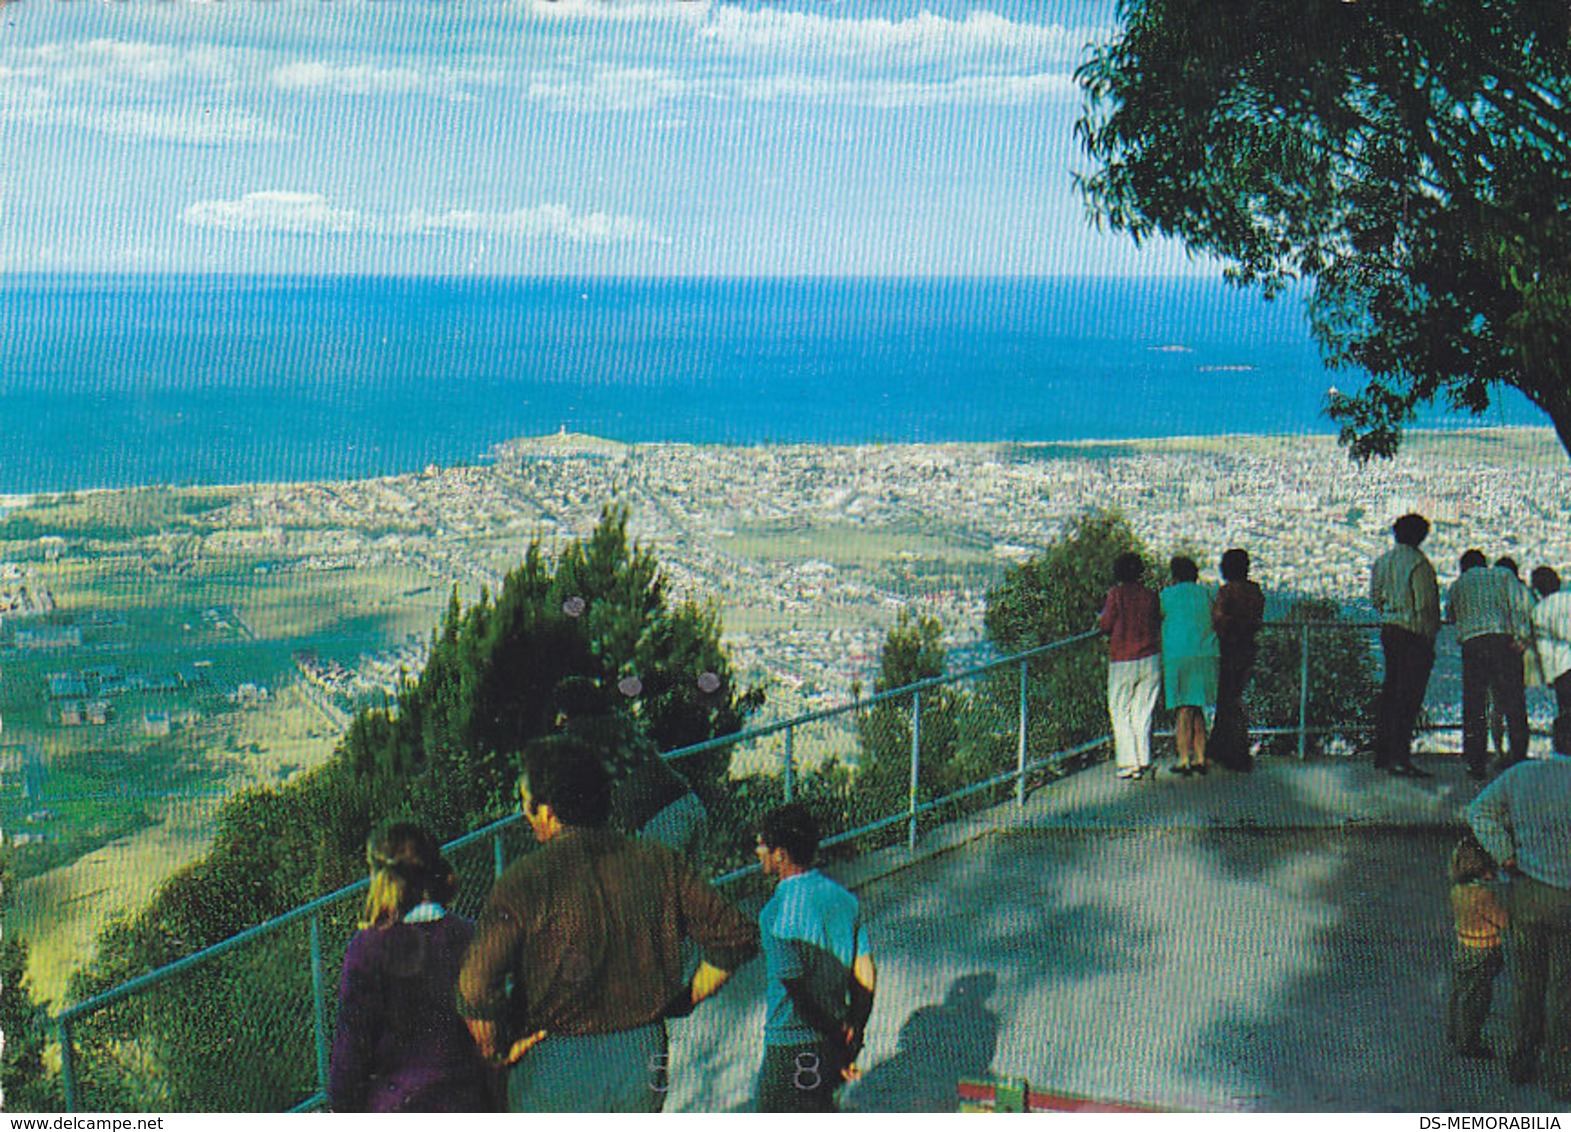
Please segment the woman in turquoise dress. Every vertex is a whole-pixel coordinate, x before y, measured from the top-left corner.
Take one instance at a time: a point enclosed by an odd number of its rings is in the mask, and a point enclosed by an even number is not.
[[[1208,771],[1205,753],[1207,735],[1205,709],[1217,701],[1219,644],[1211,620],[1212,593],[1198,582],[1198,567],[1190,557],[1178,556],[1171,559],[1170,572],[1173,581],[1160,595],[1162,618],[1162,659],[1166,705],[1175,712],[1175,736],[1179,760],[1174,772],[1182,776]]]

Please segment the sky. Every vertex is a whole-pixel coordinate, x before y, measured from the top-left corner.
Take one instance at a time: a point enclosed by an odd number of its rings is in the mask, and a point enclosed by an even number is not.
[[[805,3],[702,0],[0,0],[0,272],[132,272],[507,275],[1157,275],[1215,273],[1171,244],[1136,249],[1126,237],[1094,231],[1071,179],[1087,163],[1072,135],[1081,100],[1072,74],[1091,44],[1115,35],[1113,0],[815,0]]]

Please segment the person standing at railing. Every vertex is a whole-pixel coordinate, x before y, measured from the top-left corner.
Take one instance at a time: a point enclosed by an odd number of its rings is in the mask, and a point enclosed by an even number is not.
[[[1211,617],[1213,600],[1210,591],[1199,583],[1198,565],[1186,555],[1171,558],[1169,571],[1173,581],[1161,591],[1161,649],[1165,697],[1168,708],[1175,712],[1175,740],[1178,752],[1176,775],[1207,774],[1206,748],[1207,738],[1205,710],[1217,701],[1219,648]]]
[[[521,807],[540,846],[513,864],[495,884],[458,978],[458,1006],[481,1050],[489,1059],[509,1050],[508,1106],[511,1111],[661,1111],[669,1085],[665,1017],[688,1013],[759,950],[758,927],[700,878],[676,852],[649,840],[634,840],[608,829],[611,784],[599,751],[566,734],[531,744],[518,785]],[[691,980],[684,978],[681,942],[688,935],[705,949],[706,957]]]
[[[1559,574],[1549,566],[1540,566],[1532,572],[1531,579],[1534,590],[1541,596],[1533,608],[1531,618],[1536,653],[1543,682],[1554,690],[1557,708],[1557,727],[1563,721],[1571,728],[1571,592],[1563,591]]]
[[[1264,620],[1265,598],[1259,585],[1249,579],[1250,559],[1247,551],[1235,547],[1222,554],[1219,568],[1224,581],[1212,606],[1211,617],[1219,647],[1218,682],[1214,725],[1208,748],[1209,758],[1234,772],[1249,773],[1253,767],[1244,696],[1257,654],[1256,638]]]
[[[1440,603],[1434,567],[1419,548],[1428,535],[1431,526],[1421,514],[1407,513],[1396,520],[1392,528],[1396,545],[1375,561],[1371,572],[1370,600],[1382,615],[1381,640],[1385,671],[1377,709],[1375,765],[1395,776],[1430,777],[1412,763],[1412,737],[1435,659],[1435,641],[1440,624]]]
[[[604,703],[599,686],[587,678],[571,677],[559,683],[554,695],[561,729],[605,753],[605,762],[612,779],[611,825],[627,835],[653,839],[677,851],[696,869],[701,858],[708,831],[708,812],[686,779],[666,761],[630,713]]]
[[[1487,698],[1487,724],[1491,748],[1497,756],[1503,758],[1509,753],[1507,720],[1496,698],[1491,693]],[[1537,599],[1536,593],[1522,581],[1519,564],[1510,555],[1502,555],[1496,559],[1494,566],[1509,573],[1512,578],[1508,586],[1512,594],[1512,600],[1522,608],[1530,612]],[[1543,683],[1535,652],[1528,641],[1521,657],[1524,688]]]
[[[1098,628],[1109,637],[1108,703],[1113,732],[1116,773],[1119,779],[1132,780],[1155,771],[1150,765],[1150,721],[1161,686],[1161,617],[1157,595],[1141,583],[1146,567],[1138,554],[1124,553],[1113,564],[1114,586],[1109,592],[1098,619]]]
[[[1508,766],[1526,758],[1529,736],[1523,680],[1523,656],[1531,637],[1531,604],[1525,588],[1503,567],[1489,567],[1484,553],[1471,548],[1460,557],[1460,574],[1448,591],[1447,610],[1461,644],[1463,756],[1470,776],[1479,781],[1485,778],[1488,758],[1486,697],[1492,697],[1505,717],[1509,734]]]
[[[398,822],[370,839],[366,853],[372,874],[361,929],[349,942],[342,969],[337,1029],[330,1062],[329,1105],[336,1112],[492,1111],[497,1107],[490,1074],[452,1003],[460,963],[475,931],[472,922],[445,909],[456,889],[456,877],[432,838],[416,825]]]

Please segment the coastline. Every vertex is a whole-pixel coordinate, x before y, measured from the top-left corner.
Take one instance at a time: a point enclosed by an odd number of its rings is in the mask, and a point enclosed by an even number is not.
[[[593,434],[562,430],[507,439],[470,459],[345,478],[266,478],[176,483],[157,479],[136,483],[0,493],[0,511],[21,509],[39,502],[56,502],[70,496],[85,497],[151,490],[233,492],[259,487],[304,488],[334,483],[405,479],[455,469],[486,467],[507,451],[541,448],[572,452],[630,453],[655,449],[714,449],[733,452],[816,449],[841,451],[919,449],[951,450],[1056,451],[1078,454],[1097,449],[1122,449],[1132,453],[1213,450],[1222,445],[1239,445],[1250,449],[1292,443],[1336,447],[1336,433],[1242,432],[1195,433],[1160,437],[1142,436],[1087,437],[1058,440],[979,440],[743,441],[706,443],[666,440],[626,440]],[[1566,457],[1551,427],[1536,425],[1460,425],[1442,428],[1410,428],[1405,430],[1402,455],[1413,455],[1413,450],[1464,443],[1497,443],[1514,438],[1539,442]]]

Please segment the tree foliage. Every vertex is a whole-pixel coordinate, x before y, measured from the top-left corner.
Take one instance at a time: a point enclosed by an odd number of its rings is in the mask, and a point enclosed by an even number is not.
[[[856,781],[857,797],[867,817],[884,816],[904,808],[909,799],[912,743],[912,696],[900,696],[878,702],[858,718],[862,757]],[[917,737],[919,801],[939,796],[954,787],[954,765],[959,733],[958,723],[964,697],[952,687],[941,685],[920,691],[920,725]],[[946,660],[942,625],[936,617],[918,615],[904,608],[886,637],[874,693],[890,691],[943,675]]]
[[[407,681],[395,707],[364,711],[345,740],[345,755],[360,774],[408,779],[421,819],[453,834],[509,808],[516,767],[513,757],[530,739],[552,731],[555,717],[554,690],[568,676],[590,679],[616,697],[661,750],[672,750],[737,730],[761,696],[736,689],[721,637],[720,617],[713,606],[668,603],[665,579],[654,556],[626,539],[627,511],[613,509],[586,540],[570,543],[551,564],[537,543],[507,578],[497,599],[486,594],[464,611],[454,593],[420,679]],[[725,782],[729,755],[684,760],[682,768],[701,793],[717,793]]]
[[[1124,553],[1137,553],[1147,560],[1148,583],[1155,584],[1157,574],[1147,552],[1122,515],[1096,510],[1077,518],[1041,556],[1010,568],[999,585],[989,593],[984,623],[990,640],[1004,653],[1020,652],[1082,634],[1095,627],[1096,619],[1111,585],[1113,561]],[[1028,750],[1039,753],[1065,749],[1105,732],[1108,724],[1105,699],[1106,651],[1102,643],[1087,643],[1057,651],[1030,663],[1028,685]],[[1000,672],[992,699],[1001,705],[1018,703],[1018,674],[1012,671]]]
[[[1333,394],[1327,406],[1354,458],[1392,455],[1417,406],[1439,400],[1451,408],[1481,413],[1501,386],[1516,387],[1547,415],[1571,452],[1571,48],[1564,0],[1122,0],[1123,35],[1095,52],[1078,74],[1088,102],[1078,133],[1100,168],[1079,182],[1096,219],[1140,239],[1164,233],[1225,261],[1227,278],[1276,294],[1294,280],[1310,282],[1310,322],[1330,364],[1362,367],[1372,378],[1358,395]]]
[[[11,1112],[37,1112],[60,1108],[58,1082],[44,1073],[44,1050],[47,1039],[47,1017],[43,1006],[33,999],[25,977],[28,951],[26,944],[12,932],[6,931],[0,939],[0,1035],[4,1038],[0,1051],[0,1110]],[[0,911],[9,904],[12,885],[10,876],[0,867]]]
[[[1333,603],[1319,599],[1301,599],[1290,606],[1282,619],[1286,625],[1266,629],[1260,637],[1254,678],[1247,695],[1253,727],[1297,728],[1300,708],[1301,673],[1303,668],[1302,633],[1295,625],[1315,624],[1309,632],[1309,689],[1305,722],[1310,731],[1307,748],[1311,753],[1323,751],[1330,740],[1341,740],[1351,750],[1358,749],[1371,725],[1378,685],[1368,630],[1339,624],[1339,611]],[[1297,752],[1296,735],[1269,736],[1263,749],[1275,753]]]
[[[988,594],[984,624],[989,638],[1004,652],[1017,652],[1047,644],[1091,630],[1112,582],[1112,565],[1120,555],[1133,552],[1146,559],[1148,585],[1158,574],[1148,552],[1120,513],[1099,510],[1086,513],[1071,522],[1061,536],[1038,557],[1009,568],[1000,584]]]

